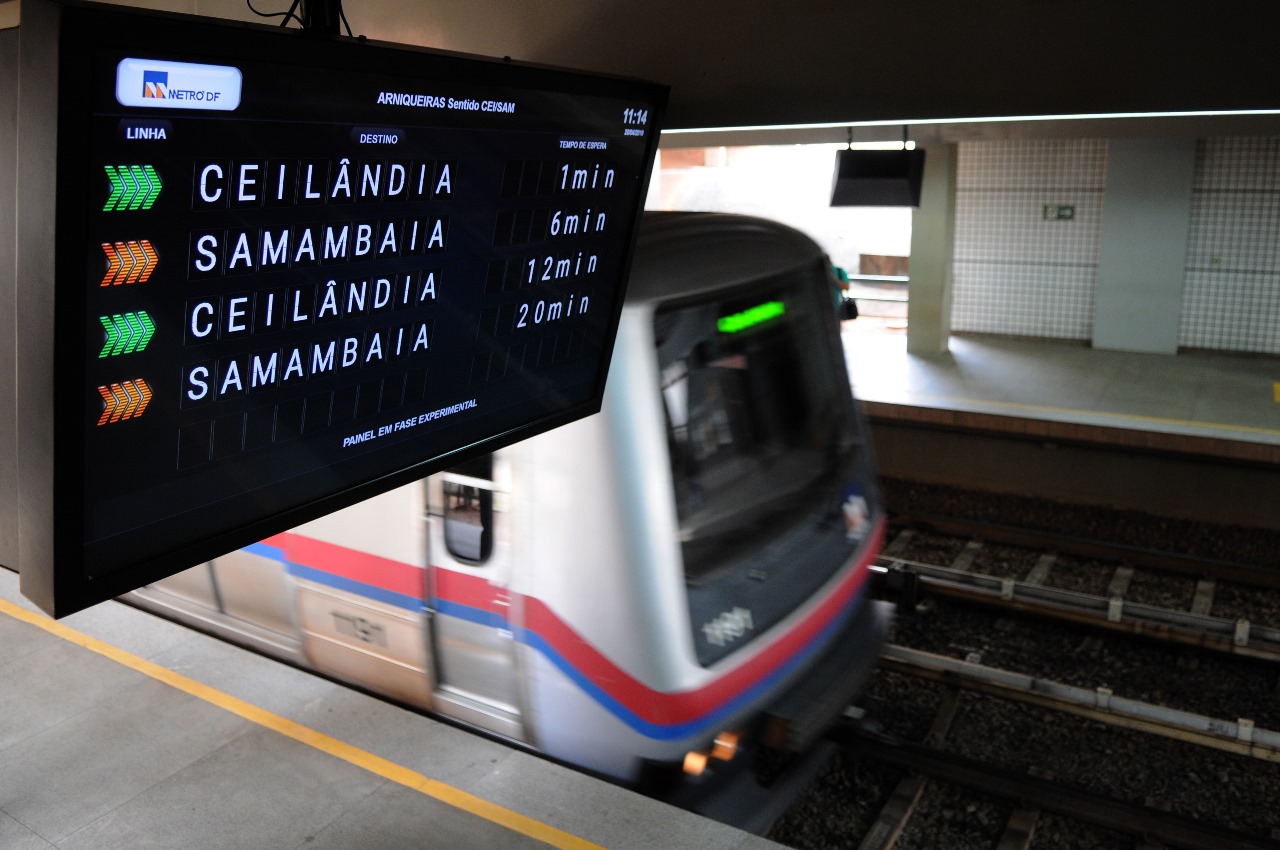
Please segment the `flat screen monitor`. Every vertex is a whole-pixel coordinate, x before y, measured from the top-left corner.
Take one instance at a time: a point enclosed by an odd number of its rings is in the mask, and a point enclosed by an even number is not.
[[[837,151],[832,186],[831,206],[902,206],[919,207],[925,158],[924,149],[900,150],[867,150],[847,149]]]
[[[649,83],[243,24],[98,6],[24,1],[21,28],[17,309],[19,486],[7,503],[21,511],[18,558],[23,594],[59,617],[449,465],[598,411],[667,91]]]

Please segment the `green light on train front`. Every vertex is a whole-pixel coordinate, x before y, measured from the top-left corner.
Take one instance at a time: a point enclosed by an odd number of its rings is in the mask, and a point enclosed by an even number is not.
[[[740,312],[719,318],[717,322],[718,330],[724,333],[736,333],[782,315],[786,312],[785,304],[780,301],[769,301]]]

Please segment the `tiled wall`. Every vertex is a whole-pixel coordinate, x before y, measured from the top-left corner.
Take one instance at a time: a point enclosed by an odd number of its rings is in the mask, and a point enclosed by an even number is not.
[[[1198,142],[1179,346],[1249,352],[1280,353],[1280,138],[1211,138]]]
[[[958,150],[953,277],[952,330],[1089,340],[1092,329],[1108,146],[1104,139],[1073,140],[993,141],[961,143]],[[1044,207],[1074,206],[1074,216],[1068,220],[1045,220]]]

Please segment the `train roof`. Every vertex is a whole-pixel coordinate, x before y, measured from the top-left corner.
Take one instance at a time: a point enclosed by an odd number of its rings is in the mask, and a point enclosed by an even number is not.
[[[730,285],[749,283],[807,266],[825,258],[824,250],[808,236],[795,229],[771,220],[743,215],[701,212],[646,212],[643,216],[627,294],[628,304],[664,301]]]

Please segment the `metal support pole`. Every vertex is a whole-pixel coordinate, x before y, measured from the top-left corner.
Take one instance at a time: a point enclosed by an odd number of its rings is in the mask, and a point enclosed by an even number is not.
[[[341,14],[341,0],[300,0],[300,15],[304,29],[311,32],[327,35],[336,35],[340,34]]]

